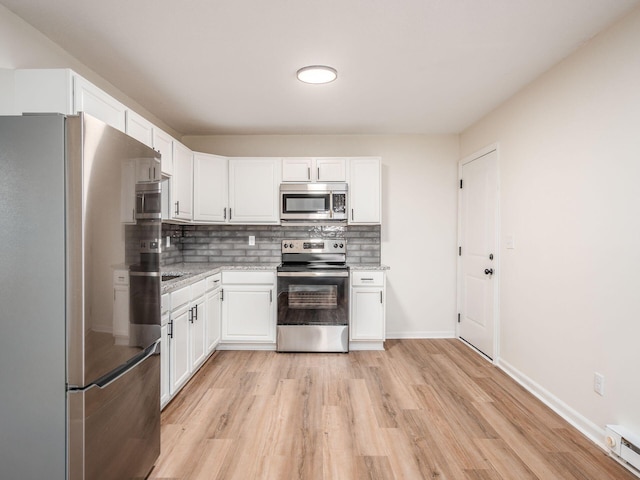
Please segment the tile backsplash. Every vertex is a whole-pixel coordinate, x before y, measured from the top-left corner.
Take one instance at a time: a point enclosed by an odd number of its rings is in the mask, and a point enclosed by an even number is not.
[[[192,262],[209,262],[227,264],[260,263],[280,264],[281,240],[291,238],[347,238],[347,262],[353,264],[363,263],[372,264],[380,264],[380,226],[350,226],[312,225],[308,226],[286,225],[176,225],[163,223],[162,228],[163,244],[161,262],[162,267],[168,267],[174,264]],[[249,245],[249,236],[255,236],[255,245]],[[166,248],[166,237],[170,237],[170,246]]]

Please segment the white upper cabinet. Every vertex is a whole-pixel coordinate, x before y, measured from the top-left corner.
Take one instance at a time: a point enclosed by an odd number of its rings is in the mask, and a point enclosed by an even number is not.
[[[281,176],[281,162],[279,158],[265,158],[246,157],[242,158],[229,158],[229,222],[242,224],[263,223],[279,224],[279,200],[278,195]]]
[[[161,153],[161,169],[163,174],[170,176],[172,176],[174,171],[173,162],[173,138],[168,134],[162,130],[154,126],[153,131],[153,148]]]
[[[282,159],[282,182],[344,182],[346,179],[346,158],[338,157],[290,157]]]
[[[73,80],[74,104],[74,113],[81,112],[85,112],[101,120],[111,126],[121,131],[125,132],[125,117],[126,107],[122,104],[83,78],[78,75],[74,75]]]
[[[350,211],[348,222],[350,224],[381,224],[381,159],[378,157],[355,157],[349,159],[349,205]]]
[[[15,111],[20,113],[51,112],[66,114],[75,114],[82,111],[87,113],[124,132],[126,122],[125,117],[126,107],[118,101],[85,79],[69,69],[21,69],[15,71],[14,103]]]
[[[132,110],[126,110],[126,128],[125,132],[130,136],[136,139],[149,147],[153,148],[153,124]]]
[[[226,222],[228,215],[228,161],[226,157],[195,152],[193,157],[194,165],[193,187],[194,189],[194,213],[193,218],[194,222],[222,223]]]
[[[174,140],[173,146],[174,175],[173,175],[171,207],[170,218],[176,220],[191,221],[193,210],[193,152],[185,146]]]

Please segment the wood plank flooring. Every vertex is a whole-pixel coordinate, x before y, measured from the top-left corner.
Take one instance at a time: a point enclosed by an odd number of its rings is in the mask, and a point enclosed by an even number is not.
[[[258,351],[218,351],[162,413],[162,452],[149,480],[190,479],[309,479],[423,479],[484,480],[513,479],[605,479],[638,480],[529,393],[458,340],[441,339],[435,340],[387,340],[385,352],[352,352],[348,354],[282,354]]]

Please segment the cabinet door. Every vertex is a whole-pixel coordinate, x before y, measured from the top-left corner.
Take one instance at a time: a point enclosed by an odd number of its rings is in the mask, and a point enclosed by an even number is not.
[[[185,308],[171,320],[170,327],[170,392],[173,396],[187,380],[190,376],[189,339],[189,310]]]
[[[348,224],[381,224],[381,167],[379,158],[350,158],[349,193],[349,200],[350,212]]]
[[[221,290],[219,288],[211,292],[207,293],[206,298],[205,312],[206,318],[206,343],[205,347],[207,354],[213,351],[220,341],[221,331],[221,307]]]
[[[137,167],[136,178],[138,182],[160,181],[161,177],[161,168],[160,161],[156,159],[147,158],[143,158],[136,161]]]
[[[193,302],[191,309],[190,328],[190,368],[193,373],[200,366],[206,357],[205,340],[206,316],[205,297],[203,296]]]
[[[190,221],[192,218],[192,202],[193,168],[193,156],[192,151],[174,140],[173,145],[174,174],[172,186],[173,192],[171,218]]]
[[[85,112],[119,130],[125,132],[125,115],[126,107],[109,95],[78,75],[74,75],[73,79],[74,105],[74,112]]]
[[[153,127],[153,148],[161,153],[161,170],[164,175],[172,176],[174,171],[173,162],[173,139],[170,135],[156,127]]]
[[[279,210],[278,191],[281,174],[280,159],[264,158],[229,158],[229,222],[234,223],[279,223]]]
[[[153,147],[153,125],[143,117],[131,110],[126,110],[126,133],[149,147]]]
[[[222,340],[228,342],[275,342],[275,320],[273,304],[274,292],[273,286],[233,286],[223,287],[222,298]]]
[[[160,361],[160,394],[161,398],[160,400],[161,408],[165,406],[171,398],[170,391],[170,350],[169,325],[166,324],[161,327]]]
[[[342,182],[346,181],[346,158],[317,158],[315,161],[315,170],[316,180],[319,182]]]
[[[312,158],[306,157],[298,157],[300,158],[291,157],[282,159],[282,182],[311,182],[313,177],[312,176],[313,171]]]
[[[194,174],[193,178],[194,192],[194,221],[203,222],[222,223],[226,222],[227,218],[228,184],[228,163],[227,158],[214,155],[198,153],[194,153]]]
[[[384,292],[382,288],[376,288],[354,287],[352,291],[351,301],[352,309],[350,335],[351,340],[384,340],[385,335],[384,314]]]

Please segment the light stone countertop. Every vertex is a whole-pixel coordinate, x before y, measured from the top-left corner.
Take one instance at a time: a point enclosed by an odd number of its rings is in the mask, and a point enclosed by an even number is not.
[[[203,279],[209,276],[224,271],[271,271],[276,272],[278,264],[257,264],[235,265],[208,263],[181,263],[162,267],[162,274],[179,273],[184,275],[171,280],[163,281],[161,285],[161,293],[164,294],[174,291]],[[374,270],[385,271],[390,269],[389,266],[378,264],[348,264],[350,270],[355,271]]]

